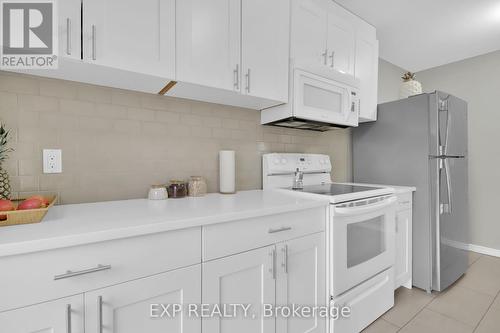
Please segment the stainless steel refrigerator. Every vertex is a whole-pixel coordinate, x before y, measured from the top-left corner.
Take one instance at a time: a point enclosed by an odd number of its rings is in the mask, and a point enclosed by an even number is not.
[[[443,92],[437,91],[433,93],[418,95],[405,99],[378,105],[378,121],[371,123],[366,123],[353,130],[353,177],[355,182],[416,186],[413,209],[413,285],[428,291],[435,290],[440,291],[445,289],[465,273],[468,263],[467,253],[463,245],[468,243],[469,224],[468,217],[467,102]]]

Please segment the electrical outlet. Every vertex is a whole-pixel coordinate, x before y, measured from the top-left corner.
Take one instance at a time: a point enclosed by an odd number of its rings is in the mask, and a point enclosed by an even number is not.
[[[43,172],[46,173],[62,173],[62,150],[60,149],[44,149],[43,152]]]

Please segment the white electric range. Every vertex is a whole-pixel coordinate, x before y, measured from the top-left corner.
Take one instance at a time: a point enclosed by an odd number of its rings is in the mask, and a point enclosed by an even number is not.
[[[348,318],[341,318],[330,321],[330,332],[340,333],[359,332],[394,305],[393,277],[393,269],[395,257],[395,221],[396,199],[393,188],[387,187],[378,187],[360,184],[336,183],[331,181],[332,166],[328,155],[308,154],[273,153],[263,155],[263,190],[274,189],[293,191],[296,195],[323,198],[329,197],[330,205],[326,230],[327,244],[328,289],[331,306],[350,306],[352,315]]]

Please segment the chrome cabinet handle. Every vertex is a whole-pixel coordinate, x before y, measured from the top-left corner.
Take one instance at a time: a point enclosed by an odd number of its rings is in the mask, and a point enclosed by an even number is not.
[[[282,249],[283,255],[283,259],[282,266],[285,274],[288,274],[288,247],[289,246],[285,245],[284,246]]]
[[[273,280],[277,279],[276,278],[275,262],[276,260],[276,250],[274,249],[270,252],[271,262],[271,267],[269,271],[270,271]]]
[[[102,333],[103,332],[102,317],[102,296],[98,296],[97,301],[97,329],[98,333]]]
[[[92,25],[92,56],[92,60],[96,60],[96,25]]]
[[[68,17],[66,21],[67,29],[67,42],[66,53],[67,55],[71,55],[71,19],[69,18]]]
[[[100,264],[96,266],[96,267],[79,271],[72,271],[68,270],[66,273],[54,276],[54,280],[59,280],[77,276],[92,273],[111,269],[111,265],[100,265]]]
[[[67,304],[66,307],[66,331],[67,333],[71,333],[71,304]]]
[[[239,64],[237,64],[235,69],[234,72],[234,88],[237,90],[241,89],[239,87]]]
[[[323,57],[324,61],[324,65],[327,65],[328,49],[324,49],[326,50],[320,55]]]
[[[330,67],[334,68],[332,67],[334,67],[334,63],[335,51],[332,51],[330,56],[328,57],[331,59],[331,63]]]
[[[247,74],[245,74],[246,80],[246,90],[249,94],[250,92],[250,87],[251,77],[250,79],[251,72],[249,68],[247,71]]]
[[[268,233],[272,234],[273,233],[277,233],[290,230],[293,228],[291,227],[280,227],[282,228],[274,229],[270,228],[268,231]]]

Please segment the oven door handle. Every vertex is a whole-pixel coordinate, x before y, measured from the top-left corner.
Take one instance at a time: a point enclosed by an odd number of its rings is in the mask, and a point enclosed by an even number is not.
[[[392,196],[389,198],[383,200],[379,202],[362,206],[358,206],[345,208],[334,206],[334,216],[353,216],[361,214],[364,214],[383,209],[392,205],[397,201],[397,196]]]

